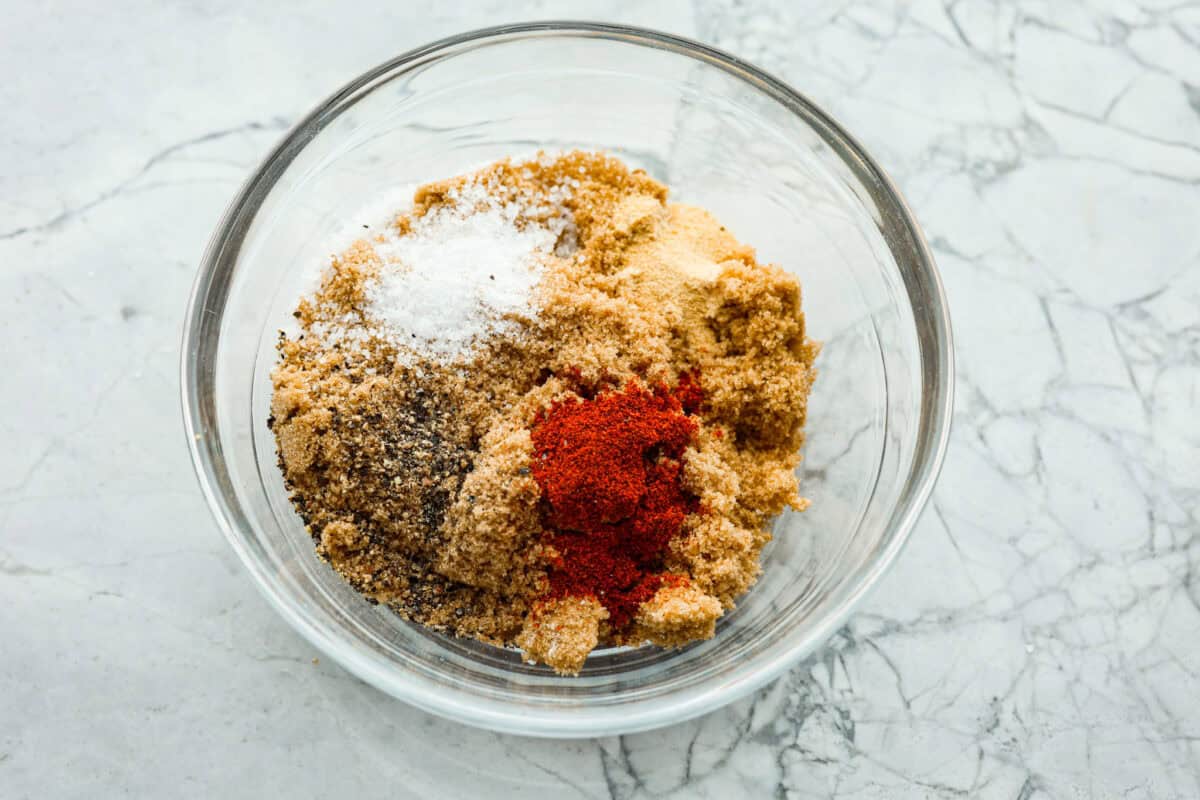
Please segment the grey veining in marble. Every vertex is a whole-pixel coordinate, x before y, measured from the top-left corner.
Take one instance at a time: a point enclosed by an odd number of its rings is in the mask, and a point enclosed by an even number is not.
[[[255,797],[262,796],[656,798],[1194,798],[1200,796],[1200,31],[1200,5],[1176,0],[724,3],[707,0],[633,4],[594,2],[491,4],[376,2],[288,4],[286,12],[251,3],[11,3],[0,26],[0,329],[3,333],[0,490],[0,797],[142,796]],[[218,533],[191,476],[177,410],[177,340],[186,295],[207,236],[237,185],[292,120],[347,78],[408,47],[470,27],[516,19],[565,16],[633,22],[696,37],[759,63],[807,93],[854,132],[902,184],[939,258],[956,323],[960,377],[953,443],[936,496],[901,560],[863,610],[821,654],[756,696],[701,719],[659,732],[593,741],[531,741],[458,727],[391,701],[323,660],[266,606]]]

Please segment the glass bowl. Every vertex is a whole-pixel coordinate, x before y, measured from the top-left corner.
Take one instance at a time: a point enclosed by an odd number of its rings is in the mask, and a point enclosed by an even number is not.
[[[446,39],[405,54],[356,78],[302,119],[243,186],[213,235],[194,288],[182,346],[182,394],[186,429],[200,484],[227,538],[269,600],[293,627],[352,673],[389,694],[444,717],[501,731],[544,736],[588,736],[649,729],[702,714],[762,686],[808,654],[838,628],[896,557],[931,492],[946,446],[952,407],[952,351],[945,299],[930,253],[905,203],[877,165],[829,116],[782,82],[727,54],[674,36],[624,27],[579,23],[536,23],[493,28]],[[764,259],[795,273],[802,282],[810,334],[824,343],[809,413],[801,492],[813,501],[809,511],[779,516],[758,583],[719,624],[715,638],[676,650],[617,648],[595,652],[577,678],[521,663],[519,653],[433,633],[368,604],[321,561],[286,495],[267,421],[277,331],[288,328],[295,302],[353,229],[364,203],[429,180],[451,176],[503,156],[532,154],[541,149],[605,149],[669,185],[673,199],[706,207]]]

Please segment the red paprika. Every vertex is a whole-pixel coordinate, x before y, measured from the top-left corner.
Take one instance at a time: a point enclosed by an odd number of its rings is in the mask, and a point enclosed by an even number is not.
[[[689,414],[696,414],[703,402],[703,390],[699,382],[699,370],[692,370],[681,374],[677,387],[674,392],[684,411]]]
[[[688,373],[674,392],[661,385],[650,391],[631,381],[623,390],[606,391],[588,399],[570,399],[556,402],[537,416],[531,431],[534,449],[531,469],[543,493],[549,540],[559,556],[549,570],[549,597],[592,596],[609,611],[609,625],[616,631],[628,625],[640,604],[652,598],[666,577],[662,572],[662,557],[670,540],[679,533],[686,514],[698,511],[698,499],[681,487],[681,456],[698,426],[684,411],[698,408],[702,397],[697,374]]]

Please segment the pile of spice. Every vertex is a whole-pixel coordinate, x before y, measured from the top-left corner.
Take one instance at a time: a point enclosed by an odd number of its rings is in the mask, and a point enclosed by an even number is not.
[[[523,161],[502,161],[469,175],[423,186],[410,207],[335,258],[316,293],[299,301],[296,331],[280,334],[271,419],[286,484],[321,556],[364,596],[419,624],[523,651],[524,658],[577,674],[591,650],[602,645],[679,645],[713,636],[716,621],[755,581],[771,520],[786,507],[805,508],[795,478],[817,345],[806,337],[798,283],[777,266],[762,264],[704,209],[668,202],[665,186],[603,154],[575,152]]]

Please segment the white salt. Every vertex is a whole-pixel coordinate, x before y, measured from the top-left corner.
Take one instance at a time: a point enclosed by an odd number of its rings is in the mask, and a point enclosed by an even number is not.
[[[387,337],[413,352],[448,361],[467,352],[476,339],[509,327],[513,316],[536,314],[533,291],[541,275],[541,266],[565,230],[571,238],[561,207],[562,195],[545,198],[529,206],[511,202],[503,204],[482,185],[470,184],[450,196],[454,204],[438,208],[413,221],[409,234],[401,236],[393,230],[373,246],[384,263],[379,278],[367,288],[367,315]],[[546,226],[531,221],[518,228],[517,220],[532,210],[551,214]]]

